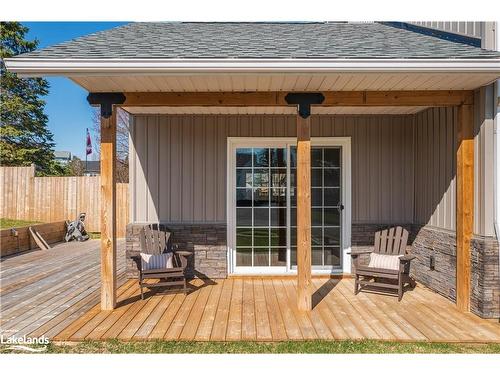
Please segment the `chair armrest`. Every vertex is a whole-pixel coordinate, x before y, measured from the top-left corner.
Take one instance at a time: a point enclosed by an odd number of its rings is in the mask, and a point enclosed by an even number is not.
[[[192,255],[193,255],[193,253],[188,251],[180,250],[182,251],[173,251],[177,254],[184,257],[188,257]]]
[[[174,252],[175,254],[180,256],[181,267],[184,269],[186,269],[188,262],[188,258],[193,255],[193,253],[188,251],[180,250],[174,250]]]
[[[414,259],[415,257],[416,259],[416,256],[407,254],[408,255],[405,255],[401,257],[400,258],[400,262],[408,262]]]
[[[365,249],[361,250],[357,250],[346,253],[351,255],[351,257],[356,257],[360,255],[372,253],[373,251],[373,249]]]

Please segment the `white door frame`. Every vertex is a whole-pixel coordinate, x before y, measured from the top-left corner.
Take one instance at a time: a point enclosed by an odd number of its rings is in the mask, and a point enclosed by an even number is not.
[[[271,275],[296,274],[296,270],[290,269],[289,265],[285,267],[256,267],[240,268],[236,273],[234,265],[235,261],[234,257],[236,246],[236,231],[235,208],[236,192],[234,188],[236,181],[236,163],[235,152],[236,148],[267,147],[284,147],[296,145],[296,137],[227,137],[226,193],[227,235],[227,254],[228,274],[235,274],[259,275],[266,274]],[[311,137],[311,146],[337,146],[342,148],[342,202],[344,206],[342,217],[342,268],[322,269],[313,269],[312,274],[328,274],[351,273],[351,258],[349,254],[351,250],[351,227],[352,223],[351,214],[352,203],[351,198],[351,137]],[[290,164],[287,163],[287,170]]]

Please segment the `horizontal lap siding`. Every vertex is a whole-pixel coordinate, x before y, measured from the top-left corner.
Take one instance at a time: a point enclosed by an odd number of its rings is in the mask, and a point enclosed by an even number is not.
[[[295,116],[277,115],[149,115],[135,117],[132,122],[131,141],[131,192],[136,196],[131,205],[131,221],[136,222],[150,222],[154,221],[188,223],[226,222],[226,167],[227,137],[296,137]],[[352,164],[353,222],[364,223],[410,223],[413,219],[413,116],[312,116],[312,137],[350,136],[352,140]]]

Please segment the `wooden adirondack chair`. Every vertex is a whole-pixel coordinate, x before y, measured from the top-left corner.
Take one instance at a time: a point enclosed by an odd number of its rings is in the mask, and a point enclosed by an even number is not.
[[[354,292],[356,295],[365,286],[370,286],[397,290],[398,300],[402,299],[405,284],[408,283],[414,288],[415,282],[409,275],[411,260],[416,257],[406,254],[406,250],[409,234],[407,230],[399,226],[379,231],[375,233],[375,239],[374,248],[360,251],[353,251],[351,255],[353,262],[355,275]],[[361,265],[358,263],[360,254],[372,253],[382,255],[384,257],[370,257],[370,265]],[[380,267],[381,264],[390,265],[390,267]],[[373,266],[378,264],[380,266]],[[399,259],[393,258],[398,257]]]
[[[139,284],[141,292],[141,299],[144,299],[143,288],[148,288],[172,286],[181,286],[185,295],[188,291],[186,276],[186,271],[188,259],[193,253],[186,251],[179,251],[174,248],[172,258],[172,267],[166,267],[149,269],[145,269],[143,260],[140,255],[131,258],[135,261],[139,271]],[[156,229],[152,229],[149,225],[141,229],[139,236],[141,247],[141,253],[154,255],[168,253],[167,246],[171,233],[167,231]],[[160,279],[160,281],[155,283],[145,281],[149,279]]]

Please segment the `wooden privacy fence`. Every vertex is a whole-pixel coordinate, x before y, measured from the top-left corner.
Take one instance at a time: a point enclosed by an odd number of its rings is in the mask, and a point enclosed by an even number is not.
[[[14,219],[36,221],[47,223],[65,220],[74,220],[79,213],[84,211],[87,215],[86,225],[87,231],[100,232],[100,176],[68,177],[34,177],[34,167],[0,167],[0,194],[2,201],[0,208],[0,217]],[[128,183],[118,183],[116,188],[117,192],[117,237],[124,237],[129,217]]]

